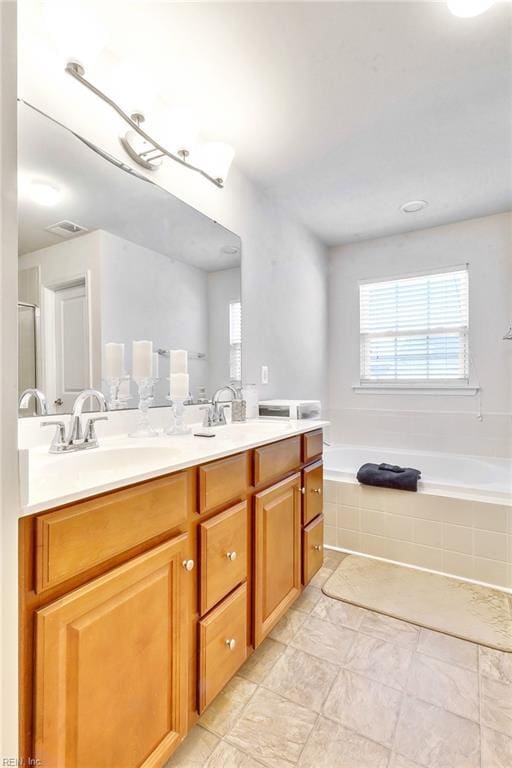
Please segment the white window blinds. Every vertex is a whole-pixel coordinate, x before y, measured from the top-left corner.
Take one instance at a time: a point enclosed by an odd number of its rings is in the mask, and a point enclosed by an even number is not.
[[[360,383],[415,383],[468,382],[469,374],[468,330],[468,270],[465,266],[448,271],[376,282],[360,283]]]
[[[237,383],[241,383],[242,376],[241,371],[241,305],[240,301],[232,301],[229,306],[229,328],[230,350],[230,381]]]

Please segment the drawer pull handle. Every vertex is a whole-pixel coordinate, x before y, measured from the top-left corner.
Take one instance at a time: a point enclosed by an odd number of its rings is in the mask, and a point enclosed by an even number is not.
[[[234,650],[236,646],[236,640],[233,638],[229,639],[226,639],[225,644],[230,651]]]
[[[230,561],[235,561],[237,557],[237,552],[235,551],[228,551],[226,554],[227,559]]]
[[[317,544],[313,546],[313,549],[316,551],[320,551],[322,550],[322,546],[321,544]]]
[[[320,495],[322,494],[322,489],[320,488],[316,488],[312,489],[312,492],[317,494]]]
[[[194,566],[195,565],[194,560],[190,559],[186,560],[183,560],[182,564],[184,569],[189,572],[193,570]]]

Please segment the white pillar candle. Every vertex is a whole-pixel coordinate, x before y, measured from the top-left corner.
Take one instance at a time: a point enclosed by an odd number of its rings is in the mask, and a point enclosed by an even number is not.
[[[146,379],[152,377],[153,361],[153,346],[151,341],[141,340],[141,341],[132,341],[132,375],[134,379]]]
[[[182,373],[183,374],[188,374],[188,354],[186,350],[170,350],[170,369],[171,373],[176,374]]]
[[[159,376],[159,354],[155,352],[153,356],[152,377],[156,380]]]
[[[178,400],[186,400],[189,396],[189,375],[185,373],[170,373],[170,398]]]
[[[119,378],[123,375],[124,369],[124,344],[111,342],[105,344],[105,375],[107,379]]]

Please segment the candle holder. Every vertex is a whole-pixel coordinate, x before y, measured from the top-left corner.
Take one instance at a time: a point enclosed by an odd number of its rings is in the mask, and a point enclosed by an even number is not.
[[[114,410],[123,409],[126,407],[126,403],[131,399],[131,395],[121,395],[120,390],[122,384],[130,379],[126,374],[120,377],[114,377],[106,379],[109,391],[108,400],[108,404],[109,410]]]
[[[165,434],[175,436],[189,434],[192,430],[185,424],[184,417],[185,409],[184,404],[185,400],[183,399],[174,398],[170,395],[165,398],[171,402],[174,419],[174,424],[165,430]]]
[[[143,378],[139,379],[135,379],[138,387],[138,392],[139,398],[138,409],[137,426],[135,430],[129,434],[129,437],[154,437],[158,435],[157,431],[152,428],[149,421],[149,407],[153,400],[153,388],[156,380],[152,378]]]

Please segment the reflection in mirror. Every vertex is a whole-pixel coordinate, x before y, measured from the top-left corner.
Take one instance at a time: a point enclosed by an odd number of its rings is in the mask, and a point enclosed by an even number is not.
[[[137,387],[133,377],[133,341],[151,341],[152,367],[156,380],[152,392],[152,405],[169,405],[170,350],[182,349],[188,352],[188,402],[206,401],[215,389],[227,383],[241,386],[241,239],[150,181],[111,161],[76,135],[29,106],[20,103],[19,126],[20,197],[19,202],[19,391],[36,388],[45,392],[49,413],[69,413],[79,391],[90,387],[101,390],[118,407],[137,407]],[[20,417],[41,412],[36,398],[31,396],[28,408],[20,409]],[[110,380],[122,366],[120,381]]]

